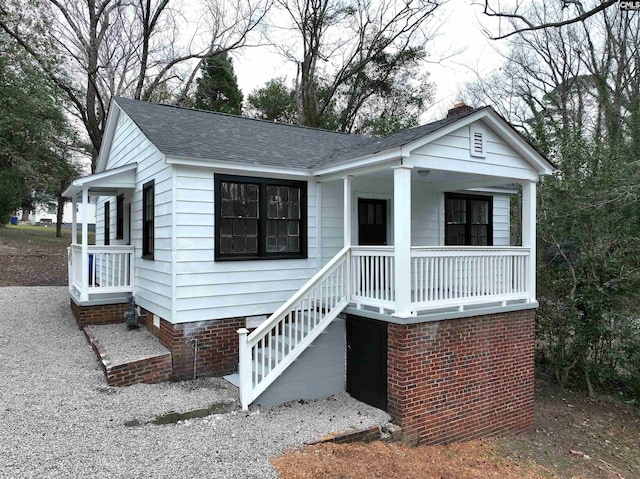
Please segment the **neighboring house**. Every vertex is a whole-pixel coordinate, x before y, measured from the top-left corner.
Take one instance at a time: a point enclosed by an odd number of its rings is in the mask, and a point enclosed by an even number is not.
[[[410,442],[439,443],[531,428],[533,411],[535,279],[536,184],[541,176],[551,174],[553,167],[490,107],[474,109],[458,104],[446,119],[378,139],[117,98],[112,101],[96,174],[74,181],[64,194],[84,204],[97,195],[96,245],[78,244],[75,224],[70,259],[70,302],[78,323],[121,321],[127,295],[133,293],[143,323],[172,353],[174,379],[236,373],[243,407],[327,395],[345,389],[353,396],[388,411]],[[510,196],[521,195],[521,245],[510,246]]]
[[[28,219],[31,224],[42,224],[44,225],[57,223],[57,217],[56,206],[49,206],[37,203],[34,211],[33,211],[28,214]],[[65,203],[63,213],[63,224],[72,224],[73,210],[74,206],[70,203]],[[95,204],[88,204],[88,221],[91,226],[95,225]],[[77,203],[75,206],[77,218],[82,215],[82,209],[83,205]],[[22,211],[20,208],[17,212],[17,217],[22,218]]]

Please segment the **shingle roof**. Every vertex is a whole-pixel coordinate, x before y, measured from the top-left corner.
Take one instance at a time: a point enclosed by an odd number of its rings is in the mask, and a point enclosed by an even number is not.
[[[358,157],[371,155],[407,144],[479,110],[477,109],[381,138],[372,138],[360,135],[354,135],[301,126],[290,125],[214,112],[157,104],[117,97],[116,102],[160,151],[168,155],[197,159],[227,161],[237,163],[307,169],[341,163]]]
[[[402,131],[398,133],[378,138],[368,138],[367,141],[353,146],[349,146],[334,150],[332,153],[316,165],[316,167],[328,166],[350,160],[356,157],[371,155],[409,144],[414,141],[451,124],[469,115],[478,111],[490,107],[482,107],[458,114],[430,123]]]
[[[165,154],[207,160],[220,160],[248,164],[255,164],[293,168],[310,168],[326,157],[334,150],[362,142],[366,137],[254,119],[219,113],[150,103],[117,97],[116,102],[127,114],[158,149]]]

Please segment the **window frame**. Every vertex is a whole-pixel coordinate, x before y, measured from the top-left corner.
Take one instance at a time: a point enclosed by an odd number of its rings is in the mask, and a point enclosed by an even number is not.
[[[106,201],[104,204],[104,234],[103,243],[106,247],[110,245],[110,201]]]
[[[124,240],[124,194],[119,194],[116,199],[116,233],[115,240]]]
[[[214,260],[221,261],[266,260],[289,259],[304,259],[308,258],[307,243],[308,238],[307,223],[308,219],[307,202],[307,181],[302,181],[257,177],[215,174],[214,183],[215,216],[214,241]],[[221,207],[221,182],[226,182],[259,185],[258,200],[258,219],[257,232],[258,250],[256,254],[237,253],[225,254],[220,252],[220,241],[221,237],[220,230],[222,216]],[[288,186],[300,189],[300,202],[299,239],[300,253],[280,252],[266,252],[267,199],[267,186]]]
[[[444,193],[444,246],[486,247],[493,246],[493,225],[494,221],[493,214],[493,196],[489,195],[478,195],[458,193]],[[447,222],[447,204],[449,199],[466,200],[466,207],[465,236],[465,245],[452,245],[447,242],[447,227],[450,225]],[[488,203],[487,246],[471,245],[471,225],[472,227],[471,219],[472,213],[470,205],[470,201],[483,201]]]
[[[155,246],[155,181],[151,180],[143,185],[142,192],[142,259],[153,260],[154,258]],[[151,218],[148,218],[146,199],[148,195],[151,195]],[[154,234],[149,234],[150,229]],[[150,228],[148,228],[148,223],[150,224]]]

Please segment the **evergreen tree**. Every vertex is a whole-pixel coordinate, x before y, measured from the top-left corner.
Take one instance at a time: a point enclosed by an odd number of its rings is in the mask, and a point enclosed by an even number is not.
[[[251,116],[262,119],[276,121],[282,123],[297,124],[297,117],[295,97],[295,90],[287,86],[284,78],[276,78],[266,82],[264,86],[255,90],[249,95],[247,100]]]
[[[195,95],[195,107],[201,109],[238,115],[241,114],[242,108],[243,95],[238,86],[237,78],[234,72],[232,61],[226,52],[209,57],[205,60],[201,68],[202,75],[197,81],[197,85]]]

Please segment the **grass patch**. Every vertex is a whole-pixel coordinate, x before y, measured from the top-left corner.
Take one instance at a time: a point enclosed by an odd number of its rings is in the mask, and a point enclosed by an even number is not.
[[[5,286],[63,286],[68,284],[67,261],[67,249],[71,243],[71,231],[63,228],[61,237],[56,237],[55,226],[49,227],[25,225],[8,225],[0,227],[0,287]],[[88,233],[89,244],[95,243],[95,233]],[[77,239],[81,242],[81,233]]]
[[[71,230],[63,228],[61,237],[56,237],[56,230],[55,226],[48,227],[42,226],[20,225],[7,225],[0,228],[0,246],[14,248],[25,254],[67,254],[67,248],[71,243]],[[88,233],[89,244],[95,244],[95,233]],[[81,233],[79,230],[78,237],[78,242],[81,242]]]

